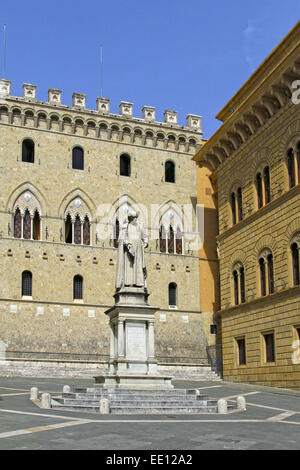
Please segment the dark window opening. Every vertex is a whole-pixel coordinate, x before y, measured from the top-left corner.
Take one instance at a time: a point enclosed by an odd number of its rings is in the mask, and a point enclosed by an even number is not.
[[[266,362],[275,362],[275,355],[274,338],[274,334],[272,333],[270,334],[266,334],[264,335],[265,347],[265,354]]]
[[[75,219],[74,230],[74,243],[77,244],[81,244],[81,221],[79,216],[77,215]]]
[[[237,191],[237,195],[238,209],[238,214],[239,220],[240,222],[243,218],[242,201],[242,189],[240,186]]]
[[[90,245],[90,222],[87,216],[86,216],[84,220],[83,229],[83,244],[86,245]]]
[[[22,296],[32,296],[32,273],[28,271],[24,271],[22,274]]]
[[[30,214],[28,209],[26,209],[23,220],[23,238],[26,239],[31,239],[31,219]]]
[[[71,244],[73,240],[73,229],[72,222],[70,214],[68,214],[68,215],[65,222],[65,242]]]
[[[165,180],[166,182],[175,183],[175,165],[173,162],[169,161],[168,160],[165,164]]]
[[[243,338],[237,340],[238,354],[238,364],[241,365],[245,365],[246,363],[246,350],[245,339]]]
[[[118,248],[119,232],[120,230],[119,221],[120,220],[116,219],[114,230],[114,247],[117,248]]]
[[[84,152],[82,148],[78,147],[74,147],[72,151],[72,168],[75,169],[80,170],[84,170]]]
[[[170,283],[169,286],[169,306],[176,306],[177,304],[177,287],[176,283]]]
[[[271,254],[269,254],[267,258],[268,277],[268,281],[269,293],[274,293],[274,281],[273,262],[273,255]]]
[[[264,183],[265,199],[265,203],[267,204],[269,203],[271,199],[270,186],[270,176],[269,167],[265,167],[264,172]]]
[[[297,244],[295,243],[294,242],[291,246],[292,258],[293,281],[293,285],[295,286],[300,284],[300,280],[299,263],[299,249]]]
[[[266,277],[265,266],[265,262],[263,258],[260,258],[259,262],[260,270],[260,277],[261,291],[261,295],[264,296],[266,295]]]
[[[259,210],[263,205],[263,197],[262,184],[262,180],[261,173],[258,173],[256,177],[257,198],[257,203]]]
[[[23,141],[22,146],[22,161],[25,162],[34,163],[34,143],[32,140],[28,139],[27,139]]]
[[[128,155],[121,155],[120,158],[120,175],[129,177],[131,173],[131,169],[130,158]]]
[[[289,181],[289,186],[290,188],[294,187],[296,183],[295,178],[295,170],[294,153],[293,149],[289,149],[288,151],[287,160],[288,169]]]
[[[14,217],[14,238],[21,238],[22,226],[22,218],[20,210],[17,207]]]
[[[82,276],[78,275],[76,275],[75,277],[74,275],[73,286],[73,298],[76,299],[83,299],[83,280]]]
[[[238,274],[236,270],[235,269],[233,273],[234,289],[234,299],[235,305],[238,305],[239,303],[239,293],[238,278]]]
[[[231,203],[232,219],[232,225],[235,225],[236,223],[236,200],[235,193],[232,193],[231,196]]]
[[[33,221],[33,239],[36,240],[40,240],[41,236],[40,231],[40,216],[38,212],[39,211],[35,211]]]

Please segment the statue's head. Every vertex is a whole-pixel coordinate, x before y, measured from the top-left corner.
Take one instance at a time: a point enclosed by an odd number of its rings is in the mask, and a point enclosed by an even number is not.
[[[128,220],[130,221],[138,217],[137,214],[134,210],[130,209],[128,212],[127,217],[128,215]]]

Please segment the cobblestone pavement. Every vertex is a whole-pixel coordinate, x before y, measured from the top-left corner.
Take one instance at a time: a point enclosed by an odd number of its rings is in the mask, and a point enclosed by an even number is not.
[[[100,415],[96,413],[86,412],[41,409],[29,399],[30,387],[37,387],[40,392],[62,392],[63,385],[78,386],[94,386],[93,380],[22,377],[12,378],[0,377],[0,450],[89,450],[140,451],[145,450],[153,452],[163,450],[295,450],[300,448],[300,392],[249,385],[220,382],[192,382],[182,381],[174,383],[176,388],[199,388],[211,398],[225,398],[234,401],[237,396],[244,395],[248,409],[224,415],[215,414],[163,415]]]

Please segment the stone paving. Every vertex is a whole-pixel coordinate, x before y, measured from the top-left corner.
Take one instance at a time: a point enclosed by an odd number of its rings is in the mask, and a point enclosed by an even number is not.
[[[200,415],[195,414],[183,415],[101,415],[97,413],[59,410],[50,410],[42,409],[29,400],[30,388],[34,386],[41,392],[61,392],[64,385],[75,387],[94,386],[93,380],[73,379],[36,378],[28,377],[7,378],[1,377],[0,382],[0,450],[79,450],[150,451],[154,453],[163,450],[287,450],[298,450],[300,446],[300,392],[249,385],[220,382],[174,382],[176,388],[199,388],[212,398],[227,398],[229,402],[241,394],[245,397],[247,405],[246,411],[239,411],[225,415],[215,414]]]

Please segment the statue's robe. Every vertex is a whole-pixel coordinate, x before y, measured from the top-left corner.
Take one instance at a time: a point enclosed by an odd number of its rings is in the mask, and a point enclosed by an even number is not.
[[[138,221],[135,223],[127,222],[122,225],[118,241],[118,253],[116,277],[116,289],[121,289],[122,287],[129,286],[146,287],[146,267],[144,249],[145,244],[148,244],[148,238],[142,225]]]

